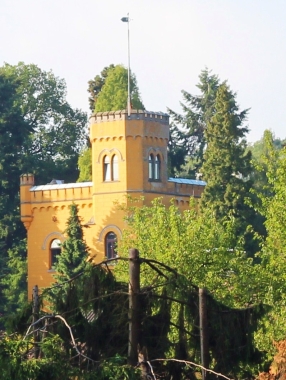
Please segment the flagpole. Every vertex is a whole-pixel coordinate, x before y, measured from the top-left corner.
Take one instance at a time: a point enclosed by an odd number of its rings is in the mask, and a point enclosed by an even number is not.
[[[126,22],[127,22],[128,28],[128,92],[127,103],[127,107],[128,117],[130,117],[131,111],[131,106],[130,83],[130,34],[129,23],[130,19],[129,17],[129,13],[127,13],[127,17],[125,17],[121,18],[121,21]]]

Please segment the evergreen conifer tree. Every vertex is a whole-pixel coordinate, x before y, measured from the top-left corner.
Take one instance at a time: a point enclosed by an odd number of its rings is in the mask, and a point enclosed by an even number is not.
[[[52,310],[57,313],[65,313],[77,308],[82,297],[82,293],[85,281],[86,270],[90,269],[90,265],[87,261],[88,255],[88,248],[84,240],[82,227],[78,213],[78,208],[76,204],[72,203],[70,207],[70,216],[67,221],[67,227],[65,231],[67,238],[61,245],[61,252],[57,257],[54,267],[56,272],[54,276],[56,283],[51,289],[47,289],[47,299]],[[82,314],[78,310],[75,314],[76,319]],[[78,277],[80,275],[80,281],[75,283],[74,279]]]
[[[231,91],[225,82],[218,89],[215,104],[215,112],[208,122],[205,134],[207,147],[204,156],[204,162],[201,170],[204,178],[207,184],[202,196],[202,208],[209,207],[213,209],[217,219],[222,219],[231,215],[235,217],[238,237],[246,233],[247,226],[254,224],[255,215],[253,211],[246,203],[246,198],[251,197],[250,190],[252,183],[250,176],[252,170],[251,161],[251,152],[246,150],[246,134],[249,128],[242,126],[246,119],[248,110],[239,111],[239,108],[236,102],[236,96]]]
[[[70,207],[70,216],[67,222],[67,227],[65,231],[67,238],[62,244],[61,248],[62,248],[61,254],[57,255],[57,260],[55,266],[56,273],[55,277],[58,283],[60,283],[71,279],[81,273],[85,269],[87,264],[88,248],[83,238],[83,232],[82,228],[78,214],[78,209],[77,205],[73,203]]]
[[[214,114],[214,107],[217,90],[220,84],[220,81],[217,75],[212,74],[210,70],[204,68],[199,77],[199,82],[196,87],[200,90],[200,95],[194,95],[182,89],[183,102],[181,102],[182,114],[177,113],[170,109],[168,111],[172,119],[170,130],[169,151],[168,157],[170,162],[170,174],[173,175],[177,172],[181,172],[182,168],[188,156],[188,173],[184,167],[184,177],[194,177],[195,173],[199,171],[202,164],[203,154],[206,145],[205,130],[208,122]]]

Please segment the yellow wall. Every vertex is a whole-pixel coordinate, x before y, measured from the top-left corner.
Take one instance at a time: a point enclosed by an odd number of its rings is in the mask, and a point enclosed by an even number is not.
[[[28,292],[31,297],[33,286],[46,287],[50,285],[53,280],[53,272],[50,268],[50,245],[53,239],[65,240],[63,232],[66,228],[66,223],[69,216],[69,206],[74,201],[77,205],[82,224],[89,227],[84,228],[84,237],[95,262],[101,262],[105,256],[105,237],[108,232],[114,232],[119,239],[125,226],[123,211],[118,210],[117,203],[126,203],[128,196],[137,197],[144,196],[144,203],[149,204],[155,197],[163,197],[164,203],[168,204],[172,198],[181,210],[189,208],[189,196],[200,197],[203,186],[176,183],[167,181],[167,149],[169,133],[168,115],[133,111],[129,119],[125,111],[119,112],[97,113],[90,118],[90,138],[92,146],[92,183],[34,186],[34,179],[32,175],[21,175],[21,219],[27,228],[28,242]],[[115,153],[118,158],[119,178],[113,181],[104,181],[103,170],[103,161],[105,156],[112,157]],[[149,181],[148,176],[148,160],[150,152],[161,157],[161,172],[160,181]]]

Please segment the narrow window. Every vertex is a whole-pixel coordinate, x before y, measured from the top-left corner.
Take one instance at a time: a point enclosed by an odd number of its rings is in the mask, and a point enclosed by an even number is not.
[[[60,248],[61,243],[59,239],[55,239],[51,242],[50,251],[50,265],[49,269],[54,269],[55,264],[57,260],[58,255],[60,255],[61,251],[61,246]]]
[[[155,158],[154,176],[155,181],[156,180],[159,180],[160,178],[160,157],[158,154]]]
[[[118,158],[115,154],[112,158],[112,180],[115,181],[119,179],[119,173],[118,162]]]
[[[117,237],[115,233],[111,232],[110,232],[106,235],[105,242],[105,254],[107,258],[108,259],[115,258],[117,255],[116,245],[117,241]]]
[[[149,156],[149,179],[154,179],[154,157],[151,153]]]
[[[107,156],[105,156],[104,159],[104,168],[103,166],[104,181],[110,181],[111,179],[111,175],[110,158]]]

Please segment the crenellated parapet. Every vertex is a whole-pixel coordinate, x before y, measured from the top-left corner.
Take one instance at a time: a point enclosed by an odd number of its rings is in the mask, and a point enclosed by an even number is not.
[[[39,211],[48,210],[52,208],[55,210],[62,211],[73,202],[80,204],[83,207],[88,204],[91,208],[92,200],[92,182],[74,183],[67,184],[59,183],[36,186],[34,186],[34,176],[30,174],[25,174],[20,177],[20,198],[21,220],[26,228],[28,230],[33,220],[35,211]]]
[[[142,144],[157,144],[158,142],[164,145],[168,145],[169,135],[169,115],[164,113],[157,113],[153,112],[132,110],[132,111],[129,117],[126,111],[117,111],[101,112],[93,114],[90,118],[90,139],[92,143],[105,143],[111,141],[114,143],[121,140],[127,141],[129,140],[133,145],[133,141],[140,139]]]
[[[80,183],[58,184],[52,184],[36,186],[31,187],[29,190],[31,198],[31,202],[33,205],[40,204],[47,204],[51,202],[55,203],[62,202],[75,202],[80,200],[85,201],[91,199],[92,189],[92,182],[84,182]]]
[[[144,110],[136,110],[132,109],[129,117],[126,110],[113,111],[103,112],[98,112],[93,114],[90,118],[90,124],[96,123],[109,122],[113,122],[117,120],[140,120],[160,122],[162,124],[169,125],[169,115],[165,113],[161,112],[152,112]]]

